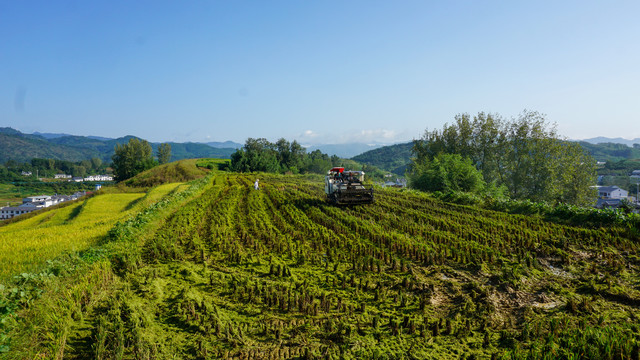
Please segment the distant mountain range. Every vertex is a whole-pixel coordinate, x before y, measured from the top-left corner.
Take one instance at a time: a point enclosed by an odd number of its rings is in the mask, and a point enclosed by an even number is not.
[[[26,134],[12,128],[6,127],[0,129],[0,163],[12,160],[23,162],[35,157],[61,159],[72,161],[78,161],[95,157],[100,158],[104,161],[110,161],[116,144],[123,144],[136,137],[130,135],[118,138],[109,138],[98,136],[79,136],[63,133],[47,133],[35,132],[31,134]],[[169,142],[172,148],[172,160],[177,160],[188,158],[208,157],[227,158],[238,148],[242,148],[243,144],[231,141],[198,143],[192,142],[183,143]],[[362,153],[385,146],[385,144],[346,143],[348,144],[317,144],[306,147],[308,152],[318,150],[329,155],[334,155],[344,158],[350,158]],[[154,152],[161,143],[151,143]]]
[[[243,144],[238,143],[231,141],[227,141],[223,142],[209,142],[205,143],[205,144],[215,148],[232,148],[236,149],[244,147],[243,146]]]
[[[593,144],[610,143],[623,144],[632,147],[634,143],[635,144],[640,144],[640,138],[636,138],[631,140],[618,137],[618,138],[596,137],[595,138],[591,138],[582,140],[576,140],[586,142]]]
[[[354,143],[347,143],[345,144],[327,144],[311,145],[307,147],[307,152],[311,152],[315,150],[319,150],[323,153],[325,153],[330,156],[335,155],[342,158],[350,158],[368,151],[386,146],[388,144],[376,144]]]
[[[73,161],[78,161],[96,157],[110,163],[116,144],[125,144],[132,138],[138,138],[130,135],[114,139],[97,136],[78,136],[61,133],[40,133],[26,134],[9,127],[0,128],[0,164],[10,160],[24,162],[34,158],[50,158]],[[336,155],[342,158],[351,158],[359,162],[372,165],[399,175],[403,175],[410,160],[412,142],[392,145],[356,143],[311,145],[306,148],[308,152],[318,150],[329,155]],[[640,144],[640,137],[632,140],[620,138],[595,137],[578,141],[599,161],[633,159],[640,151],[640,146],[633,148],[633,144]],[[207,157],[220,158],[229,158],[232,153],[244,145],[231,141],[218,142],[197,143],[191,142],[183,143],[169,142],[172,149],[172,160]],[[161,143],[151,143],[154,153]]]
[[[26,134],[11,128],[5,127],[0,129],[0,164],[10,160],[21,162],[29,161],[33,158],[49,158],[72,161],[79,161],[96,157],[110,163],[116,144],[124,144],[136,136],[129,136],[113,139],[96,136],[76,136],[67,134],[43,133]],[[209,144],[199,143],[182,143],[168,142],[171,146],[172,160],[207,157],[218,158],[228,158],[241,145],[233,142],[213,143]],[[155,153],[161,143],[150,143]]]

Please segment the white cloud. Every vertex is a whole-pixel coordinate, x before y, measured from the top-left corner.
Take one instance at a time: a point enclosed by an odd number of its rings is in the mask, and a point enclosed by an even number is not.
[[[371,129],[355,130],[347,130],[332,134],[328,133],[322,133],[311,130],[307,130],[296,137],[296,140],[301,143],[313,145],[316,144],[334,144],[355,143],[378,144],[390,144],[398,142],[410,141],[413,137],[413,134],[409,135],[408,131],[403,131],[399,132],[395,130],[387,129]]]

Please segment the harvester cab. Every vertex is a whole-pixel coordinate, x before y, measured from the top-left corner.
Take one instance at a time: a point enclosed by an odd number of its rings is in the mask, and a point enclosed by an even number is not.
[[[343,167],[335,167],[328,171],[325,180],[325,192],[327,195],[327,200],[332,203],[343,205],[372,203],[374,201],[373,188],[365,188],[364,181],[365,172],[361,171],[345,171]]]

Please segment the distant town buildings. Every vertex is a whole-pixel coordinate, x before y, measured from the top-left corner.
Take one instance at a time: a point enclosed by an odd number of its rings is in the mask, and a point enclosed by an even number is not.
[[[108,175],[92,175],[85,177],[73,177],[70,175],[62,174],[59,174],[55,175],[56,180],[57,179],[67,179],[70,181],[78,182],[82,182],[87,181],[85,182],[104,181],[112,181],[114,180],[112,176]]]
[[[595,207],[600,209],[607,208],[616,208],[620,207],[625,200],[632,204],[636,204],[636,198],[632,196],[630,198],[628,191],[620,188],[617,186],[596,186],[598,193],[598,198]]]
[[[396,178],[396,181],[387,181],[382,184],[383,187],[390,187],[403,188],[407,186],[407,181],[404,179]]]
[[[113,177],[108,175],[92,175],[87,177],[86,177],[82,180],[85,181],[113,181]]]
[[[90,181],[114,181],[113,176],[109,175],[92,175],[84,177],[73,177],[72,175],[64,174],[55,174],[53,179],[66,179],[69,181],[81,182],[85,181],[89,182]]]
[[[87,194],[84,192],[77,192],[72,195],[55,195],[51,196],[47,195],[41,195],[24,198],[22,204],[18,206],[9,206],[0,208],[0,220],[8,219],[40,209],[59,204],[59,203],[69,201],[75,200]]]

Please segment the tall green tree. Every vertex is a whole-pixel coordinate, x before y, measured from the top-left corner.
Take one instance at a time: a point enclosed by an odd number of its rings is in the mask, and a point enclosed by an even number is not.
[[[77,165],[72,167],[72,176],[77,177],[84,177],[86,174],[86,167],[85,167],[81,165]]]
[[[93,157],[91,160],[91,164],[93,169],[95,170],[99,170],[102,165],[102,161],[101,159],[97,157]]]
[[[532,111],[524,111],[514,119],[506,120],[495,114],[480,113],[472,119],[467,113],[456,116],[453,125],[445,124],[442,130],[426,131],[421,139],[414,141],[413,152],[415,157],[410,171],[417,171],[441,153],[448,154],[458,154],[471,160],[473,164],[483,175],[485,182],[506,186],[509,195],[516,199],[528,199],[536,201],[564,202],[574,204],[586,204],[592,201],[592,193],[589,186],[595,184],[595,160],[584,151],[580,145],[560,138],[554,126],[548,123],[542,114]]]
[[[231,155],[231,170],[241,172],[261,171],[266,172],[280,172],[281,167],[278,156],[277,146],[264,138],[248,138],[243,148],[238,150]]]
[[[416,165],[409,177],[410,185],[414,188],[425,191],[460,191],[478,193],[483,191],[485,187],[485,183],[482,175],[472,163],[471,159],[467,158],[463,158],[461,154],[453,154],[439,153],[431,161],[427,161]]]
[[[171,145],[168,143],[162,143],[159,147],[157,153],[158,162],[161,164],[165,164],[169,162],[170,162],[171,156]]]
[[[152,147],[146,140],[140,140],[136,138],[131,138],[127,144],[117,144],[115,147],[115,152],[112,157],[114,174],[117,181],[122,181],[130,178],[143,171],[151,168],[157,164],[153,161]]]

